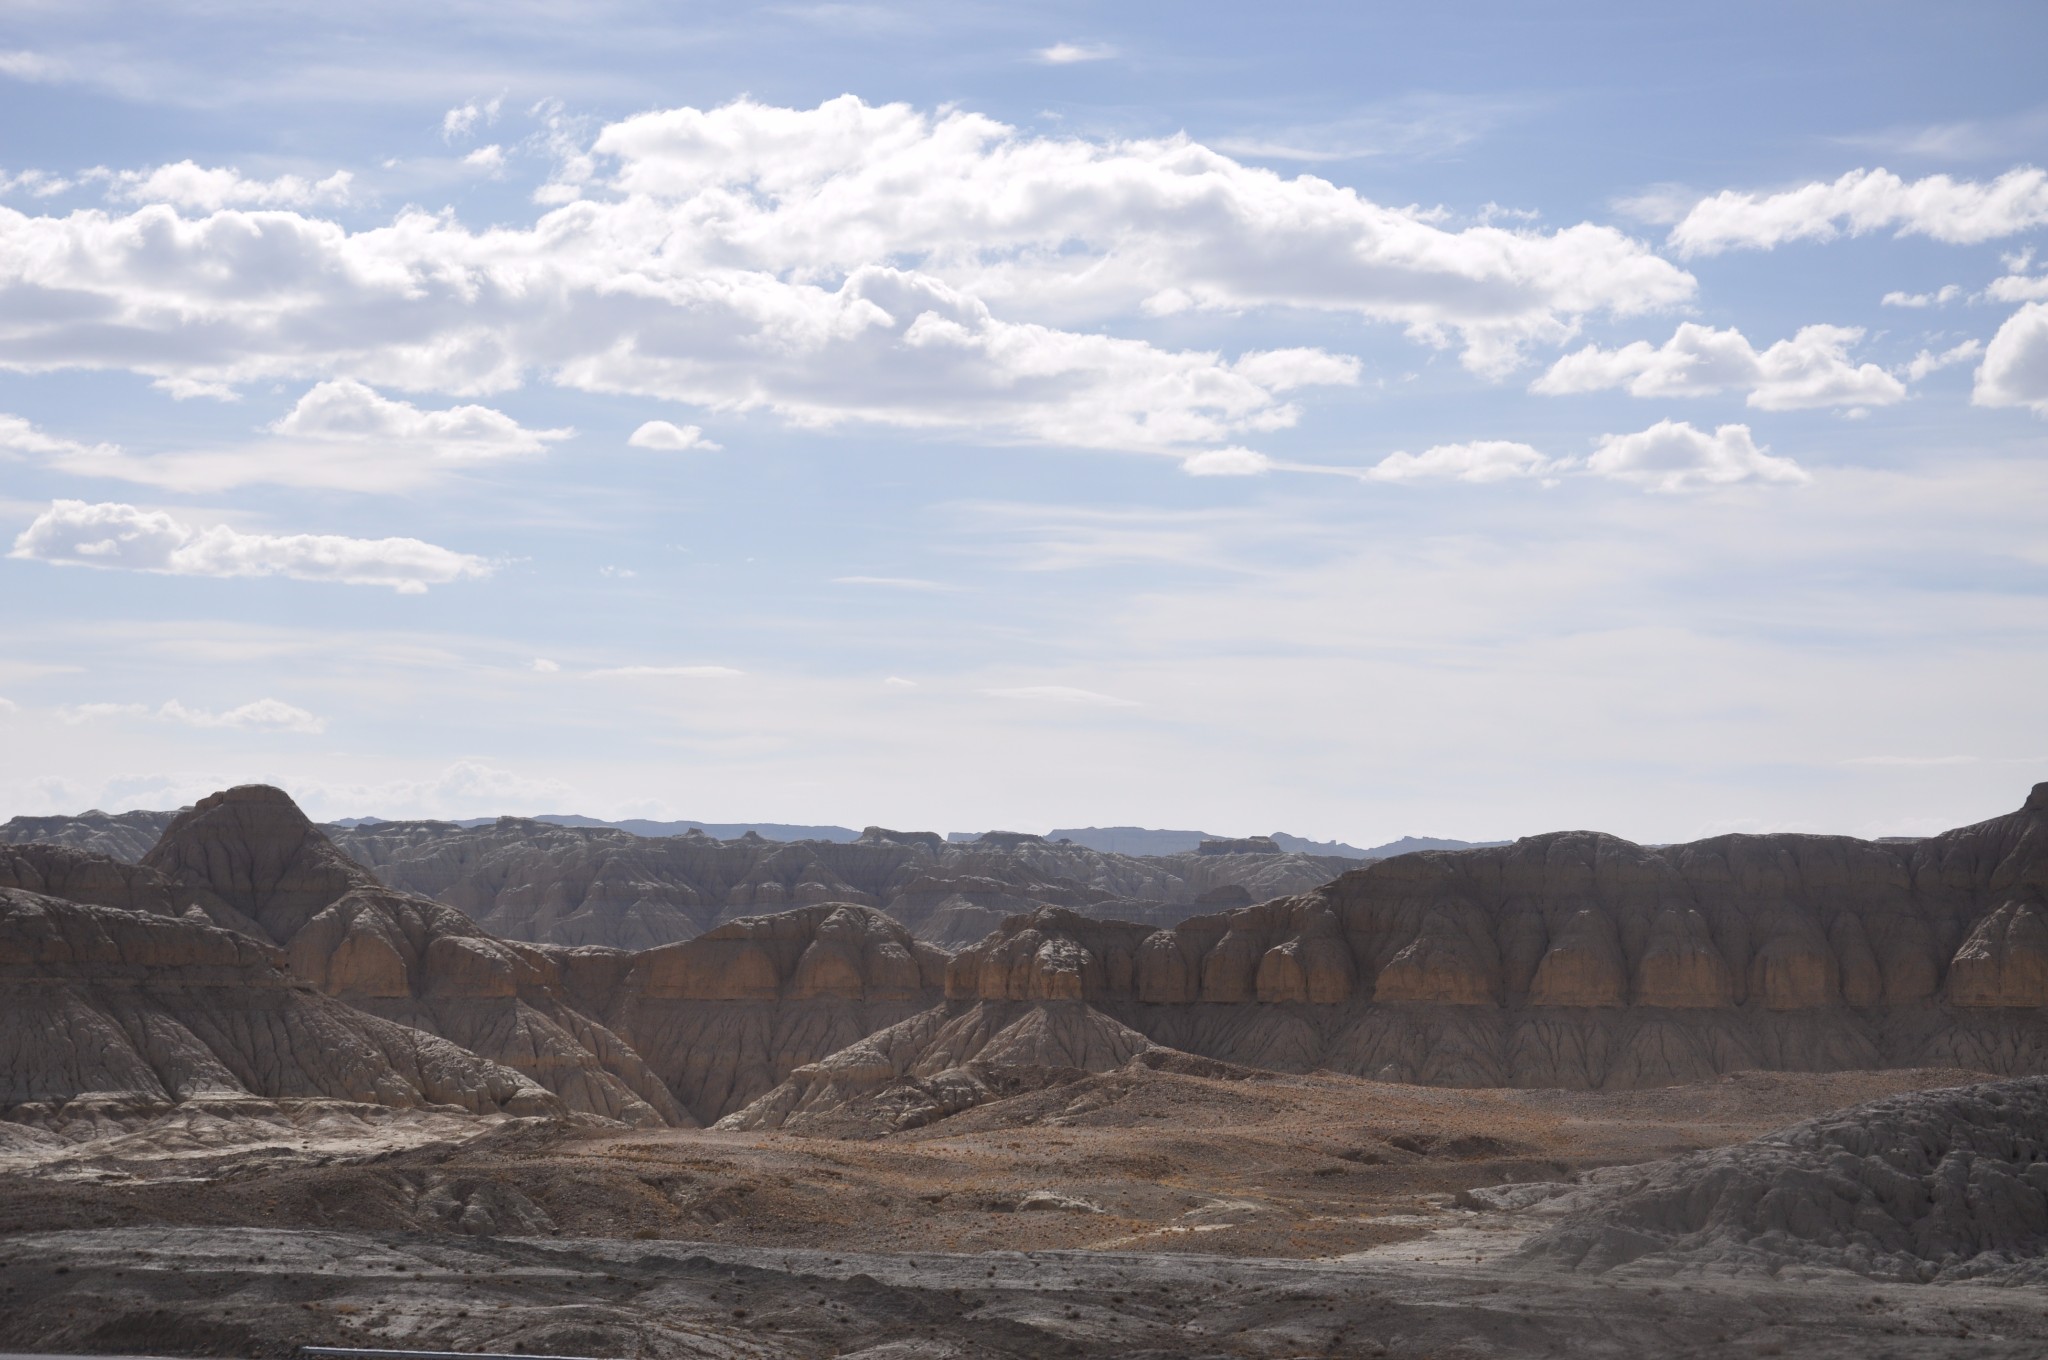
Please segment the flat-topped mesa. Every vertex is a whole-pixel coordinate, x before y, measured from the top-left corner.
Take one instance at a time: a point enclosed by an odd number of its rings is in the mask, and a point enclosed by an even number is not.
[[[1237,838],[1207,838],[1198,842],[1196,853],[1203,855],[1260,854],[1278,855],[1285,852],[1271,836],[1252,836]]]

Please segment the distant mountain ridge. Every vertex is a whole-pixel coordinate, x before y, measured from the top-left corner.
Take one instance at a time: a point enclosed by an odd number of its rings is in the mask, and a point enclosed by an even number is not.
[[[751,833],[771,841],[789,842],[812,840],[849,844],[861,839],[862,832],[844,826],[770,823],[711,823],[692,820],[600,819],[577,814],[542,814],[523,819],[574,828],[614,829],[649,838],[676,836],[695,830],[718,840],[737,839]],[[1044,834],[1045,841],[1056,843],[1063,838],[1085,848],[1131,856],[1161,856],[1194,852],[1203,840],[1226,839],[1205,831],[1118,826],[1055,829]],[[1475,842],[1443,838],[1406,836],[1379,846],[1364,849],[1339,841],[1319,841],[1274,831],[1270,837],[1284,852],[1359,859],[1375,859],[1424,850],[1451,850],[1500,846],[1508,841]],[[337,819],[325,825],[352,829],[401,819],[363,817]],[[449,824],[469,829],[493,825],[498,817],[455,819]],[[987,832],[950,832],[944,838],[951,843],[972,843]]]
[[[1046,835],[1049,840],[1067,839],[1078,845],[1110,853],[1140,856],[1165,855],[1194,852],[1203,840],[1223,839],[1205,831],[1156,829],[1130,826],[1055,829]],[[1285,852],[1362,859],[1377,859],[1424,850],[1449,850],[1492,847],[1509,843],[1505,841],[1473,842],[1439,838],[1406,836],[1380,846],[1362,849],[1339,841],[1316,841],[1275,831],[1269,837]]]
[[[95,810],[74,816],[18,817],[0,825],[0,844],[39,841],[69,844],[132,862],[140,858],[176,814],[164,810],[108,814]],[[737,840],[750,834],[776,842],[820,841],[847,845],[861,840],[863,833],[843,826],[770,823],[711,823],[691,820],[601,819],[575,814],[547,814],[521,819],[570,828],[619,830],[645,838],[673,837],[697,831],[715,840]],[[1202,841],[1223,839],[1205,831],[1115,826],[1054,829],[1042,838],[1050,844],[1064,839],[1079,847],[1125,856],[1163,856],[1194,853]],[[1276,831],[1269,837],[1286,853],[1368,860],[1427,850],[1453,850],[1501,846],[1507,841],[1473,842],[1441,838],[1406,836],[1379,846],[1364,849],[1338,841],[1316,841]],[[351,831],[408,820],[365,816],[335,819],[323,825],[330,830]],[[498,817],[455,819],[443,824],[471,830],[496,825]],[[952,832],[944,840],[956,844],[971,844],[987,833]]]

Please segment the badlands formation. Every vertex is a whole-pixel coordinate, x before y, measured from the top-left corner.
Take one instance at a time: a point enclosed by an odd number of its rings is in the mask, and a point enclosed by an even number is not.
[[[475,827],[428,820],[320,827],[334,846],[390,887],[455,906],[501,938],[545,944],[642,948],[686,940],[733,919],[824,902],[883,907],[923,939],[952,948],[978,940],[1010,915],[1056,904],[1091,915],[1172,924],[1196,909],[1261,901],[1315,887],[1358,863],[1339,856],[1283,852],[1266,837],[1212,844],[1209,850],[1139,858],[1016,833],[992,832],[968,843],[950,843],[935,833],[868,828],[854,844],[817,840],[776,842],[751,834],[723,842],[701,834],[648,837],[609,827],[576,827],[511,817]],[[175,814],[94,812],[75,817],[16,818],[0,826],[0,842],[54,842],[133,862],[145,855]]]
[[[307,1342],[626,1356],[2043,1354],[2048,1306],[2035,1289],[2048,1249],[2048,784],[2010,815],[1913,843],[1773,834],[1650,848],[1585,831],[1327,866],[1256,843],[1143,859],[1006,836],[964,846],[874,828],[857,844],[661,837],[522,821],[317,828],[278,789],[232,788],[181,812],[11,822],[0,848],[0,1347],[257,1356]]]

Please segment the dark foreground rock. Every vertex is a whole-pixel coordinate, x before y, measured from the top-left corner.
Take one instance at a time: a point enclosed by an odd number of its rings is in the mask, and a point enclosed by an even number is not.
[[[1911,1282],[1972,1280],[2038,1286],[2048,1274],[2048,1078],[2030,1078],[1888,1097],[1805,1122],[1750,1142],[1632,1170],[1613,1183],[1579,1195],[1582,1207],[1524,1248],[1528,1263],[1594,1273],[1621,1270],[1640,1275],[1777,1275],[1819,1269]]]
[[[1438,1263],[1425,1267],[1104,1252],[864,1254],[631,1241],[134,1228],[0,1237],[0,1346],[19,1351],[285,1356],[298,1344],[645,1357],[863,1357],[868,1360],[1072,1357],[1471,1357],[1579,1356],[1639,1360],[1667,1357],[2037,1357],[2048,1344],[2048,1301],[2028,1292],[1719,1281],[1685,1288],[1578,1283]]]

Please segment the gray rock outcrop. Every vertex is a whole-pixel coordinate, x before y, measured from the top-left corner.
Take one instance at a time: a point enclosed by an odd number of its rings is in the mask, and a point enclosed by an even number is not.
[[[1777,1276],[1807,1270],[1845,1271],[1900,1282],[1961,1281],[2040,1285],[2048,1277],[2048,1079],[2037,1077],[1888,1097],[1815,1119],[1746,1143],[1609,1174],[1605,1184],[1574,1193],[1571,1213],[1524,1246],[1519,1258],[1530,1267],[1655,1276],[1709,1274]]]

